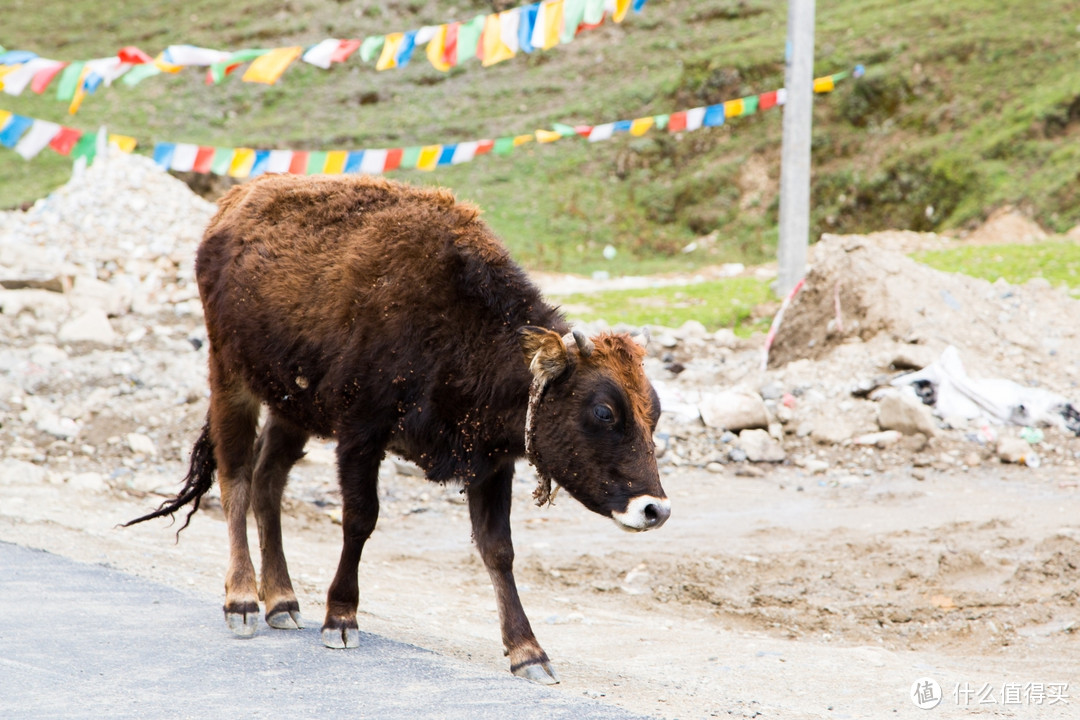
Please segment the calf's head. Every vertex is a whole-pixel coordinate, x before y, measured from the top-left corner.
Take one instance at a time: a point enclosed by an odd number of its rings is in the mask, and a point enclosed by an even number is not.
[[[670,503],[660,483],[654,451],[653,432],[660,414],[659,399],[643,371],[644,349],[627,334],[603,334],[591,339],[576,330],[562,338],[556,332],[535,326],[521,329],[521,346],[533,377],[526,428],[526,452],[544,483],[556,482],[590,510],[613,519],[620,528],[629,531],[643,531],[661,526],[670,515]],[[541,503],[548,493],[538,488]]]

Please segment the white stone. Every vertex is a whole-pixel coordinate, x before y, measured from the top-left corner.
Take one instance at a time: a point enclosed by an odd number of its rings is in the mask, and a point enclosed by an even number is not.
[[[153,440],[147,435],[140,433],[133,432],[127,434],[126,441],[129,449],[133,452],[149,456],[153,456],[157,454],[157,449]]]
[[[705,337],[708,333],[707,329],[700,321],[694,320],[686,320],[678,330],[678,336],[685,338],[691,338],[700,339]]]
[[[1009,436],[1003,436],[998,440],[996,448],[997,456],[1002,462],[1009,463],[1023,463],[1027,457],[1034,454],[1034,451],[1029,443],[1021,438]]]
[[[131,308],[131,298],[124,290],[90,276],[80,276],[75,279],[71,294],[72,305],[79,308],[100,307],[107,315],[116,316],[124,314]]]
[[[67,296],[45,290],[29,289],[21,290],[0,290],[0,307],[5,315],[15,316],[28,309],[37,319],[61,320],[69,314],[71,307]]]
[[[733,348],[738,344],[739,339],[731,329],[725,328],[720,328],[713,335],[713,339],[720,347]]]
[[[839,445],[852,438],[853,430],[840,413],[830,417],[819,416],[812,421],[812,428],[810,434],[811,439],[819,444],[830,445]]]
[[[37,365],[46,366],[52,365],[66,361],[69,356],[65,351],[55,345],[44,343],[39,343],[30,348],[29,360]]]
[[[769,423],[768,413],[764,402],[759,394],[744,388],[737,388],[717,393],[704,394],[698,404],[698,409],[705,425],[712,428],[736,431],[753,428],[767,428]]]
[[[75,489],[93,492],[103,492],[109,488],[104,478],[100,473],[94,472],[84,472],[71,476],[66,483],[71,487]]]
[[[83,312],[61,326],[57,337],[60,342],[90,342],[103,345],[112,345],[116,339],[116,335],[105,311],[98,307],[89,307]]]
[[[74,439],[78,435],[80,428],[79,424],[72,419],[52,414],[48,414],[38,419],[34,426],[40,431],[61,439],[68,440]]]
[[[903,435],[899,430],[887,430],[882,432],[864,434],[854,438],[853,443],[860,445],[874,445],[880,447],[886,447],[894,444],[898,442],[902,439]]]
[[[904,393],[890,393],[881,398],[878,409],[878,424],[882,430],[897,430],[906,435],[921,433],[929,437],[937,435],[938,429],[930,408],[924,404],[912,394]]]
[[[747,460],[751,462],[771,462],[775,463],[782,462],[787,456],[782,446],[764,430],[758,429],[749,429],[741,431],[736,445],[745,452]]]
[[[41,484],[46,481],[47,473],[45,469],[29,462],[11,458],[6,458],[0,462],[0,484],[7,485],[22,485]]]

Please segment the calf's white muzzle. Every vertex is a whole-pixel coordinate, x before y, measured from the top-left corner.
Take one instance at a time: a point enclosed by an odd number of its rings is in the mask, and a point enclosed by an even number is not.
[[[629,532],[639,532],[657,528],[663,525],[670,515],[670,500],[666,497],[661,498],[653,496],[646,495],[633,498],[628,504],[624,512],[612,512],[612,517],[616,524],[622,529]]]

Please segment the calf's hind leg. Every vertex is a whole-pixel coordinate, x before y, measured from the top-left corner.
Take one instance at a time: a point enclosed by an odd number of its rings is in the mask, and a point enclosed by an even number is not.
[[[253,449],[260,408],[260,404],[235,375],[221,368],[213,354],[210,363],[211,400],[209,418],[217,465],[222,504],[227,520],[230,556],[225,585],[226,593],[224,609],[227,624],[235,634],[247,637],[255,634],[259,614],[256,578],[249,551],[246,518],[250,502]]]
[[[271,411],[256,445],[258,449],[252,481],[252,506],[259,534],[261,554],[261,579],[259,596],[265,603],[267,624],[278,629],[299,629],[304,627],[295,593],[290,580],[282,543],[281,522],[281,500],[291,467],[303,456],[303,449],[309,437],[308,433]]]
[[[546,654],[536,639],[521,604],[513,574],[514,551],[511,538],[510,515],[513,466],[509,464],[482,481],[470,484],[468,488],[468,500],[474,540],[494,586],[501,625],[503,644],[514,674],[542,684],[554,684],[560,681]]]

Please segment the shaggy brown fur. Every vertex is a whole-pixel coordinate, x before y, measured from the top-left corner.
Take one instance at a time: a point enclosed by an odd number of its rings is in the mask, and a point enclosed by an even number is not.
[[[495,585],[506,646],[514,671],[539,680],[555,676],[522,611],[513,579],[509,516],[514,461],[524,454],[525,417],[531,385],[544,383],[533,434],[541,475],[554,479],[591,510],[612,517],[642,495],[666,501],[656,469],[651,436],[660,407],[641,367],[643,351],[625,335],[601,335],[591,352],[562,341],[569,328],[559,313],[548,305],[471,205],[456,202],[450,193],[372,178],[265,176],[229,191],[206,231],[195,266],[209,335],[211,406],[183,491],[160,509],[133,522],[171,513],[205,494],[217,469],[229,528],[231,558],[226,580],[226,619],[238,634],[254,633],[259,598],[265,602],[267,621],[275,627],[298,627],[302,623],[281,547],[280,502],[289,471],[311,434],[336,438],[343,511],[344,544],[338,571],[329,591],[323,640],[332,647],[356,645],[357,563],[378,516],[377,469],[388,448],[416,462],[435,481],[461,480],[467,488],[474,538]],[[250,506],[256,516],[262,553],[262,583],[257,587],[247,542],[246,515]],[[256,440],[260,404],[270,408],[266,423]]]

